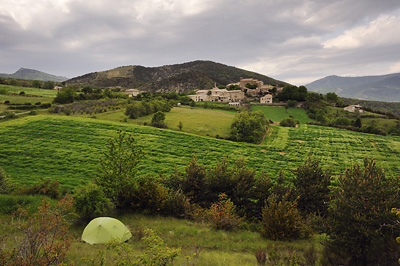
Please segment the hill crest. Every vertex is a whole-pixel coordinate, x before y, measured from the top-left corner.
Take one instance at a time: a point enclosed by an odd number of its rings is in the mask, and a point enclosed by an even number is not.
[[[66,81],[66,84],[82,84],[91,85],[99,87],[105,87],[120,86],[126,88],[135,88],[147,91],[168,92],[172,91],[181,92],[187,92],[198,89],[211,89],[215,84],[224,85],[239,81],[240,77],[253,78],[260,80],[267,84],[285,85],[286,83],[264,75],[215,62],[199,60],[180,64],[168,65],[157,67],[146,67],[138,65],[124,66],[100,72],[96,72],[73,78]]]
[[[12,74],[6,74],[0,73],[0,77],[6,78],[23,79],[28,80],[32,80],[49,81],[62,82],[69,79],[65,77],[52,75],[47,73],[32,69],[24,68],[20,68],[19,70]]]
[[[370,76],[350,77],[344,77],[333,75],[317,80],[306,85],[309,90],[324,94],[330,92],[334,92],[342,97],[353,98],[376,101],[400,102],[400,73],[393,73],[393,74]]]

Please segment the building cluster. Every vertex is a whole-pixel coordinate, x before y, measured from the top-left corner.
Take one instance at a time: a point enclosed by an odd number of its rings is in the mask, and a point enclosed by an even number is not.
[[[273,97],[271,91],[276,87],[272,85],[264,85],[263,81],[251,78],[245,78],[247,79],[240,78],[239,82],[226,85],[227,88],[234,86],[238,88],[237,90],[230,90],[217,88],[216,86],[210,90],[197,90],[195,95],[188,95],[193,101],[198,102],[204,101],[217,102],[227,102],[232,104],[230,105],[236,105],[244,100],[245,96],[245,91],[248,96],[255,97],[260,97],[260,103],[264,104],[268,104],[272,103]],[[248,88],[250,84],[251,85],[256,88],[252,89]],[[280,88],[276,88],[279,90]]]

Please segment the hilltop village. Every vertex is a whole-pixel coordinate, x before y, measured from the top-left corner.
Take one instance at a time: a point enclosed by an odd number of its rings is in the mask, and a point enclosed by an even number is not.
[[[283,89],[283,87],[277,87],[274,85],[264,85],[264,82],[256,79],[250,78],[240,78],[240,81],[236,83],[231,83],[225,86],[221,86],[217,87],[216,84],[213,89],[209,90],[196,90],[194,95],[188,95],[193,101],[198,102],[204,101],[217,102],[227,102],[231,105],[240,105],[241,102],[244,101],[245,97],[252,98],[259,98],[261,103],[265,104],[272,103],[273,99],[273,94]]]

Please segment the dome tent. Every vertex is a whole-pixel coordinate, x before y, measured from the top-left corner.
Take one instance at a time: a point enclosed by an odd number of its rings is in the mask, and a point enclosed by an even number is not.
[[[92,220],[85,228],[82,234],[81,239],[83,241],[90,244],[105,244],[111,241],[115,241],[119,243],[122,243],[130,239],[132,235],[130,231],[123,223],[118,220],[114,218],[106,217],[99,217]]]

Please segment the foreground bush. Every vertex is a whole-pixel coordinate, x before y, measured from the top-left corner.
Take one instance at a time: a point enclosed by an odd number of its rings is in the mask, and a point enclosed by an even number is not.
[[[274,194],[269,197],[267,202],[263,210],[262,215],[262,228],[261,235],[266,238],[274,240],[281,240],[298,239],[307,235],[305,233],[305,228],[302,222],[300,213],[297,208],[297,201],[288,201],[288,195],[284,196],[280,201]]]
[[[96,217],[104,214],[111,210],[114,206],[109,198],[107,198],[105,192],[104,194],[103,188],[93,183],[88,183],[77,190],[74,196],[75,209],[78,215],[85,220],[89,220]]]
[[[0,242],[0,265],[61,265],[66,257],[72,242],[73,238],[69,231],[69,220],[73,206],[73,198],[69,196],[59,201],[55,207],[50,206],[49,200],[43,199],[42,204],[34,215],[28,217],[26,211],[20,210],[10,224],[3,224],[7,227],[23,233],[13,237],[16,245],[12,249]],[[6,241],[7,237],[6,233],[2,231],[2,237],[0,241]],[[5,229],[2,225],[0,229]]]
[[[400,227],[394,226],[397,219],[396,214],[391,212],[391,208],[399,208],[400,177],[393,177],[387,178],[383,170],[377,166],[375,160],[366,158],[363,166],[356,164],[337,179],[337,186],[334,190],[333,199],[331,206],[328,211],[328,217],[327,221],[328,231],[327,230],[328,239],[324,256],[326,260],[323,265],[335,265],[339,264],[358,265],[396,265],[400,252],[400,248],[395,241],[396,236],[400,235]]]
[[[171,248],[165,245],[164,241],[151,229],[144,230],[144,236],[142,239],[146,245],[146,249],[144,253],[140,255],[136,255],[133,248],[128,244],[119,244],[113,245],[113,249],[116,251],[115,256],[115,265],[152,265],[156,266],[167,265],[172,265],[175,258],[179,255],[180,249],[176,248]]]
[[[236,213],[235,205],[231,201],[224,193],[219,196],[219,201],[213,204],[212,205],[209,210],[209,220],[212,224],[215,229],[234,230],[240,228],[243,218],[239,217]]]

